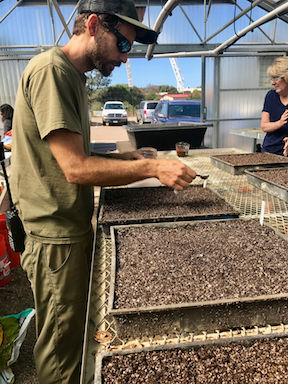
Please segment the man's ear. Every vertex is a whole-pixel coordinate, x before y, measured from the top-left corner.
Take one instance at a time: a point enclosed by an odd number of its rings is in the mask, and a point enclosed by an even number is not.
[[[97,15],[95,14],[91,14],[88,19],[87,22],[87,28],[90,35],[91,36],[95,36],[98,30],[99,26],[99,19]]]

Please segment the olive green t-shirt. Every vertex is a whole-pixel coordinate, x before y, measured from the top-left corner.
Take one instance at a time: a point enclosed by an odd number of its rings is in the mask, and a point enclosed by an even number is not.
[[[87,97],[85,86],[86,76],[77,70],[60,48],[54,48],[44,53],[40,54],[31,60],[25,70],[20,81],[17,94],[13,122],[13,139],[11,175],[11,189],[13,201],[17,207],[27,233],[56,241],[73,238],[77,241],[90,230],[91,220],[93,209],[93,186],[70,184],[55,159],[45,138],[52,130],[64,129],[81,134],[83,139],[85,155],[90,156],[90,128],[88,112]]]

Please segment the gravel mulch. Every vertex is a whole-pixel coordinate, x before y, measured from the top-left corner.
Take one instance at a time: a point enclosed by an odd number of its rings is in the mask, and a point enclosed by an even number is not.
[[[280,339],[276,338],[255,341],[251,346],[244,343],[232,343],[226,346],[203,346],[198,349],[178,349],[142,352],[133,354],[120,355],[104,358],[102,366],[103,384],[132,384],[139,383],[160,384],[172,383],[183,384],[211,384],[223,384],[227,383],[234,384],[258,383],[267,384],[284,384],[288,382],[288,338]]]
[[[274,170],[257,171],[253,171],[253,175],[257,176],[262,179],[267,181],[272,182],[283,187],[288,188],[288,169],[272,169]]]
[[[171,228],[146,226],[121,228],[116,230],[117,260],[117,270],[114,308],[132,308],[205,301],[229,298],[254,297],[262,295],[274,295],[288,292],[288,243],[274,232],[270,227],[262,226],[255,220],[248,221],[240,220],[213,221],[199,222],[195,225],[188,225]]]
[[[266,153],[253,153],[249,154],[243,154],[221,155],[216,155],[212,157],[232,165],[234,166],[255,165],[259,165],[283,163],[288,163],[288,158],[283,156],[279,156],[274,154]]]
[[[167,187],[147,188],[124,188],[106,189],[101,207],[99,223],[124,223],[130,220],[150,220],[157,221],[168,217],[181,218],[197,216],[204,216],[237,214],[233,207],[215,193],[209,189],[201,186],[192,186],[182,191],[176,196],[173,190]]]

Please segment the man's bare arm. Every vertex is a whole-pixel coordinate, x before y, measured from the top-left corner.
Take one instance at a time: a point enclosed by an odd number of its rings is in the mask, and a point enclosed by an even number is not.
[[[145,159],[134,161],[127,161],[110,159],[94,156],[89,157],[85,155],[83,148],[83,140],[81,135],[64,129],[60,129],[50,133],[46,139],[54,156],[65,175],[68,182],[75,184],[80,184],[100,186],[124,185],[151,177],[156,177],[164,184],[174,189],[181,190],[189,185],[196,176],[196,173],[190,168],[178,160],[157,160]]]

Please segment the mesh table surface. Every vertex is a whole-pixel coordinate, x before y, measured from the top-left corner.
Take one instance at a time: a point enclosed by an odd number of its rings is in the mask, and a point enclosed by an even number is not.
[[[243,153],[241,150],[233,149],[197,150],[190,151],[188,157],[181,158],[181,161],[191,167],[197,174],[208,175],[207,185],[221,196],[235,208],[241,212],[240,217],[259,219],[263,200],[265,202],[264,223],[269,225],[288,236],[288,203],[270,195],[248,183],[246,175],[232,175],[211,165],[210,156],[221,154]],[[112,316],[107,316],[107,311],[110,283],[112,248],[111,239],[106,236],[99,225],[96,232],[95,254],[89,312],[86,343],[84,353],[84,362],[82,370],[82,383],[93,383],[95,356],[98,350],[111,348],[122,349],[128,340],[120,340],[115,329]],[[175,339],[167,340],[167,335],[158,335],[144,342],[145,346],[155,343],[173,343],[186,342],[196,338],[209,339],[224,337],[235,337],[235,331],[229,330],[221,335],[217,329],[214,334],[193,335],[185,336],[177,335]],[[97,343],[93,337],[94,333],[100,330],[109,332],[112,338],[106,343]],[[268,326],[262,332],[276,332],[288,330],[288,326],[282,324],[275,327]],[[178,158],[175,151],[159,152],[157,158],[173,159]],[[257,326],[254,330],[242,330],[241,335],[258,332]],[[197,178],[193,181],[193,185],[203,185],[203,180]],[[136,339],[133,346],[140,345]]]

